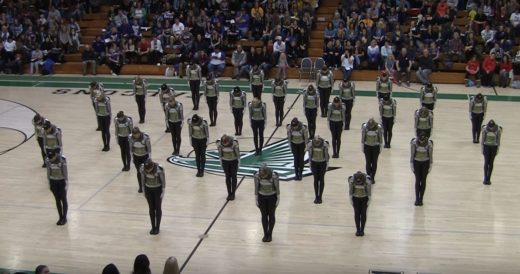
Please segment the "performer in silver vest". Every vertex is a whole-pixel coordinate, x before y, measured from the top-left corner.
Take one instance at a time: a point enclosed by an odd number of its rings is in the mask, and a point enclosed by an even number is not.
[[[101,127],[101,135],[103,143],[103,147],[102,151],[110,151],[110,126],[112,114],[111,109],[111,101],[109,97],[104,94],[100,94],[95,101],[95,105],[98,123]]]
[[[421,87],[420,93],[420,102],[422,106],[427,108],[428,109],[433,111],[437,99],[437,95],[438,91],[437,87],[434,87],[432,83],[429,83]]]
[[[291,146],[291,151],[293,155],[294,159],[295,180],[301,181],[303,176],[303,171],[305,163],[304,161],[305,151],[305,147],[309,141],[308,132],[307,126],[302,123],[296,117],[292,119],[291,123],[287,125],[287,137],[289,142]]]
[[[381,150],[381,146],[383,142],[382,133],[382,127],[372,118],[367,122],[362,124],[362,135],[361,139],[362,149],[364,153],[365,157],[366,165],[366,173],[370,176],[372,184],[375,184],[375,177],[377,170],[377,164],[379,155]]]
[[[483,184],[488,185],[492,184],[490,180],[493,169],[494,160],[499,151],[500,143],[502,132],[502,127],[497,125],[494,120],[490,120],[486,125],[482,126],[482,152],[484,156],[484,180]]]
[[[384,148],[391,148],[391,142],[393,133],[393,126],[395,121],[396,113],[396,100],[389,96],[390,95],[385,95],[379,102],[379,111],[381,118],[383,129]]]
[[[371,185],[372,185],[370,176],[360,171],[358,171],[348,178],[349,190],[349,195],[351,203],[354,209],[354,216],[356,227],[356,236],[364,236],[364,230],[367,218],[367,210],[371,200]]]
[[[353,107],[355,100],[355,85],[353,82],[349,81],[341,81],[338,86],[339,90],[339,96],[342,102],[345,106],[345,117],[344,130],[348,130],[350,129],[351,115]]]
[[[325,184],[325,174],[327,170],[328,166],[329,157],[328,148],[329,147],[328,143],[318,135],[314,138],[310,140],[307,146],[307,150],[309,154],[310,164],[311,170],[313,174],[314,180],[314,185],[315,197],[314,204],[322,204],[322,196]]]
[[[206,99],[209,111],[210,123],[209,127],[216,126],[216,123],[218,114],[217,107],[219,99],[219,93],[220,89],[217,81],[214,77],[212,73],[210,73],[207,78],[207,80],[203,83],[204,95]]]
[[[327,117],[327,110],[332,89],[334,80],[333,79],[333,73],[325,64],[318,73],[316,79],[316,86],[317,86],[321,104],[320,105],[321,113],[321,117]]]
[[[161,86],[159,89],[159,98],[161,106],[162,109],[164,113],[166,113],[165,110],[166,104],[168,104],[170,98],[176,96],[174,91],[173,88],[168,87],[168,85],[164,83]],[[169,129],[168,124],[166,121],[166,127],[165,132],[168,133],[170,132],[170,127]]]
[[[285,100],[287,93],[287,81],[284,80],[280,78],[273,79],[271,84],[272,90],[273,100],[275,108],[275,112],[276,126],[281,126],[282,121],[284,117],[284,106]]]
[[[233,114],[234,119],[235,133],[236,136],[240,136],[242,133],[243,122],[243,118],[244,110],[246,106],[246,93],[239,88],[241,87],[236,86],[230,93],[230,99],[229,103]]]
[[[190,87],[193,105],[193,110],[198,110],[199,106],[200,98],[200,88],[202,76],[202,70],[200,66],[192,60],[190,60],[190,62],[186,69],[187,77],[188,82]]]
[[[255,155],[261,155],[264,142],[264,133],[266,122],[266,104],[259,99],[254,97],[253,101],[248,103],[249,116],[252,130],[253,130],[253,139],[255,147]]]
[[[141,75],[137,75],[135,79],[133,81],[133,95],[134,93],[136,104],[137,102],[139,117],[139,123],[141,124],[145,122],[146,108],[145,104],[147,95],[147,83],[146,79],[141,78]]]
[[[410,160],[411,168],[415,176],[415,196],[416,194],[415,206],[423,206],[423,199],[426,187],[426,182],[427,176],[430,171],[432,167],[433,159],[433,142],[425,135],[423,134],[418,137],[411,140],[411,156]]]
[[[89,93],[93,108],[96,115],[96,120],[97,118],[97,114],[95,104],[96,100],[99,95],[104,94],[104,88],[103,84],[95,81],[92,81],[90,84],[89,89]],[[98,122],[96,131],[101,131],[101,126]]]
[[[66,158],[58,153],[52,151],[48,153],[48,158],[46,159],[47,175],[48,181],[49,179],[50,189],[54,196],[59,216],[59,219],[56,224],[60,226],[67,223],[67,217],[68,205],[67,198],[68,178],[68,174],[67,163]]]
[[[264,72],[257,66],[259,65],[254,65],[251,70],[250,75],[250,82],[251,90],[253,94],[253,97],[256,98],[261,99],[262,91],[263,93],[264,83]]]
[[[195,113],[192,117],[188,119],[189,134],[192,146],[194,150],[197,168],[197,177],[203,177],[206,159],[205,155],[209,140],[209,130],[208,125],[206,120],[204,120]]]
[[[34,128],[35,134],[37,137],[37,141],[40,148],[40,150],[43,162],[42,168],[46,167],[45,159],[46,161],[46,155],[44,147],[44,140],[43,142],[44,137],[43,137],[45,133],[44,132],[43,125],[46,120],[44,117],[39,114],[37,114],[33,117],[32,121]]]
[[[151,158],[151,146],[150,137],[145,133],[140,131],[139,127],[134,127],[132,131],[132,135],[130,139],[130,146],[132,150],[133,160],[137,173],[138,184],[139,186],[138,192],[142,193],[142,184],[140,168],[143,163],[149,158]]]
[[[62,132],[60,128],[54,125],[49,121],[47,120],[46,119],[42,126],[44,130],[43,140],[43,144],[46,155],[47,155],[51,152],[54,152],[61,155],[63,153]]]
[[[275,217],[275,212],[280,200],[280,193],[279,178],[278,174],[264,164],[263,164],[254,175],[256,205],[260,209],[262,224],[264,235],[262,239],[263,242],[272,242],[272,234],[276,220]]]
[[[472,133],[473,143],[479,143],[482,125],[487,109],[487,97],[482,95],[480,92],[476,95],[470,97],[469,105],[469,109],[470,117],[472,125]]]
[[[141,180],[144,185],[144,194],[148,203],[149,207],[149,212],[152,228],[149,233],[152,235],[156,235],[159,234],[162,215],[162,200],[164,196],[166,183],[165,178],[164,168],[150,158],[146,160],[146,162],[140,165],[139,169],[141,176]]]
[[[181,102],[176,101],[176,97],[170,97],[168,102],[165,106],[165,112],[166,122],[170,131],[172,140],[173,150],[172,155],[179,155],[180,151],[181,143],[181,133],[184,119],[183,112],[183,106]]]
[[[391,80],[390,80],[386,71],[383,71],[376,81],[376,91],[378,100],[382,99],[384,95],[388,95],[390,96],[392,95],[393,85]]]
[[[304,111],[307,121],[309,131],[309,135],[310,139],[313,139],[315,134],[316,126],[317,109],[319,105],[319,95],[316,90],[311,83],[303,93],[303,105]]]
[[[129,116],[125,115],[123,111],[119,111],[116,116],[114,120],[115,130],[115,134],[117,137],[121,152],[121,158],[123,163],[123,167],[122,171],[130,171],[130,166],[131,160],[130,143],[131,133],[133,128],[133,119]]]
[[[341,145],[341,138],[344,122],[345,124],[345,117],[346,107],[341,101],[339,97],[335,97],[332,103],[330,103],[328,107],[327,118],[332,138],[332,143],[333,153],[332,158],[339,158],[339,153]]]
[[[237,186],[237,174],[240,162],[240,154],[239,145],[238,141],[231,136],[223,135],[220,140],[217,140],[216,144],[219,152],[219,156],[223,171],[224,171],[226,179],[226,185],[228,194],[227,199],[229,201],[235,199],[235,193]]]
[[[422,134],[426,135],[426,137],[430,138],[433,125],[433,111],[430,110],[425,107],[421,107],[421,108],[415,111],[415,122],[416,136],[420,136]]]

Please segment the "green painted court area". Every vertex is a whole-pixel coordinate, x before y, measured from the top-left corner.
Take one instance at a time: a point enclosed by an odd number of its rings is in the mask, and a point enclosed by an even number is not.
[[[90,82],[94,80],[104,83],[105,89],[125,90],[131,90],[133,78],[129,77],[78,76],[77,77],[57,76],[40,76],[18,75],[0,75],[0,86],[11,87],[30,87],[53,88],[68,88],[87,89]],[[171,79],[149,78],[147,80],[150,90],[156,90],[164,83],[166,83],[177,91],[189,91],[187,80],[183,79]],[[242,89],[249,90],[249,82],[243,80],[239,81],[233,80],[220,80],[219,84],[222,90],[229,90],[237,85]],[[492,95],[487,95],[488,100],[492,101],[515,102],[520,102],[520,96]],[[409,92],[396,91],[392,95],[397,98],[419,98],[419,93],[411,89]],[[438,93],[438,99],[467,100],[468,94],[448,94]],[[355,96],[366,96],[370,97],[375,96],[375,91],[357,90]],[[291,94],[301,93],[303,89],[289,88],[288,91]],[[265,81],[263,85],[270,86],[271,81]],[[271,89],[266,89],[265,92],[269,93]],[[307,83],[306,79],[303,83]]]

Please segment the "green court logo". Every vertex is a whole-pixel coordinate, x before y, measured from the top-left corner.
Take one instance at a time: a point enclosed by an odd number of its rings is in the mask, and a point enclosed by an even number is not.
[[[271,168],[278,173],[281,180],[291,180],[295,178],[294,166],[293,161],[293,157],[288,139],[285,139],[265,146],[262,151],[262,155],[255,156],[255,151],[241,152],[240,164],[238,174],[239,175],[252,177],[261,165],[265,163]],[[224,173],[221,166],[217,149],[216,149],[206,151],[206,160],[205,171],[222,174]],[[168,158],[168,162],[175,165],[196,169],[196,165],[195,158],[191,157],[172,156]],[[308,167],[304,167],[303,176],[311,175],[312,173]],[[305,154],[304,162],[308,162],[308,155]]]

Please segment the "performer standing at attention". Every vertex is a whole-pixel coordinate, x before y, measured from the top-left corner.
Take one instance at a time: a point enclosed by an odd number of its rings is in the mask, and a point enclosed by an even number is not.
[[[345,106],[345,119],[344,130],[348,130],[350,129],[351,115],[355,99],[355,85],[353,82],[349,81],[343,81],[339,83],[339,97],[341,98],[342,102]]]
[[[141,176],[141,180],[144,185],[144,194],[148,203],[149,207],[149,212],[152,228],[150,231],[150,235],[155,235],[159,234],[160,230],[160,226],[162,215],[162,200],[164,196],[166,183],[165,179],[165,175],[163,167],[156,163],[150,158],[145,161],[145,163],[141,164],[139,169]]]
[[[54,196],[59,216],[59,220],[56,224],[60,226],[67,223],[67,218],[68,204],[67,199],[68,177],[67,163],[66,158],[58,153],[52,151],[48,153],[48,158],[46,159],[47,173],[48,181],[49,179],[50,189]]]
[[[421,136],[419,135],[423,134],[427,137],[430,138],[433,125],[433,111],[430,110],[425,107],[421,107],[421,108],[415,111],[415,122],[416,136]]]
[[[382,129],[380,125],[372,118],[367,122],[362,124],[362,139],[361,137],[362,148],[365,155],[366,165],[366,173],[370,176],[372,184],[375,184],[375,177],[377,170],[377,165],[378,159],[383,141],[382,138]]]
[[[170,131],[171,135],[172,143],[174,151],[173,151],[172,155],[179,155],[180,151],[181,141],[181,133],[184,119],[183,112],[183,106],[181,102],[176,101],[176,97],[170,97],[168,102],[165,106],[165,110],[166,122]]]
[[[122,171],[129,171],[130,169],[131,156],[130,147],[130,142],[131,134],[133,127],[133,121],[131,117],[125,115],[123,111],[119,111],[114,121],[115,129],[115,134],[117,137],[121,152],[121,156],[123,164],[123,168]]]
[[[139,186],[138,192],[142,194],[142,184],[140,168],[143,163],[149,158],[151,158],[151,146],[150,137],[145,133],[140,131],[139,127],[134,127],[132,131],[132,136],[130,140],[130,144],[132,151],[133,156],[133,160],[137,173],[138,184]]]
[[[262,70],[256,65],[254,65],[250,73],[250,84],[254,99],[255,98],[261,99],[262,91],[263,93],[264,83],[264,74]]]
[[[136,104],[137,102],[139,117],[139,123],[141,124],[145,122],[146,109],[145,105],[147,93],[147,83],[146,79],[141,78],[141,75],[137,75],[135,79],[133,81],[133,88]]]
[[[370,176],[358,171],[348,178],[349,190],[349,194],[352,205],[354,209],[354,215],[356,227],[356,236],[364,236],[364,230],[366,222],[367,216],[367,209],[370,203],[371,197],[371,180]]]
[[[329,104],[328,109],[327,115],[327,119],[329,123],[329,128],[331,132],[332,140],[333,153],[332,158],[339,158],[339,153],[341,145],[341,141],[342,129],[345,121],[345,117],[346,107],[341,101],[339,97],[335,97],[332,103]]]
[[[300,181],[302,180],[303,174],[304,165],[305,147],[309,140],[307,126],[302,123],[295,117],[287,127],[287,132],[288,140],[291,146],[291,151],[293,155],[294,159],[295,180]]]
[[[202,76],[202,71],[200,66],[192,60],[191,60],[187,68],[186,69],[188,82],[190,87],[193,105],[193,110],[198,110],[199,106],[200,98],[200,87]]]
[[[479,143],[482,126],[483,121],[487,110],[487,97],[482,95],[480,92],[476,95],[470,97],[469,106],[470,117],[472,125],[472,135],[473,143]]]
[[[316,85],[318,88],[318,92],[320,96],[320,101],[321,117],[327,117],[327,110],[332,89],[333,85],[333,73],[325,64],[318,74],[316,78]]]
[[[275,112],[276,126],[281,126],[281,123],[284,117],[284,106],[285,100],[287,93],[287,81],[284,80],[280,78],[275,78],[277,79],[272,80],[272,90],[273,100],[275,108]]]
[[[427,176],[431,169],[433,161],[433,142],[425,135],[423,134],[418,137],[411,140],[411,155],[410,162],[412,170],[415,175],[415,193],[416,195],[415,206],[423,206],[423,199],[426,187],[426,182]]]
[[[389,95],[390,97],[393,89],[392,81],[390,80],[386,71],[383,71],[376,81],[376,89],[378,100],[380,100],[385,95]]]
[[[310,139],[313,139],[315,134],[316,126],[317,109],[319,104],[319,96],[316,91],[316,90],[311,83],[303,93],[303,102],[304,112],[308,123],[309,135]]]
[[[97,114],[95,104],[96,100],[99,95],[104,94],[104,88],[103,84],[95,81],[93,81],[90,83],[89,90],[90,98],[92,103],[93,109],[97,119]],[[96,131],[101,131],[101,126],[98,121],[97,127]]]
[[[482,152],[484,156],[484,184],[488,185],[492,184],[490,180],[493,169],[494,160],[499,151],[500,143],[502,132],[502,127],[497,125],[494,120],[490,120],[487,124],[482,127]]]
[[[216,123],[218,114],[217,107],[219,99],[219,92],[220,90],[219,85],[216,79],[214,79],[213,74],[210,73],[207,78],[207,79],[203,85],[204,87],[204,95],[206,98],[207,103],[209,111],[210,123],[210,127],[216,126]]]
[[[205,155],[208,144],[209,136],[209,130],[207,122],[200,117],[196,113],[187,121],[189,128],[189,133],[191,144],[194,150],[197,168],[197,177],[203,177],[206,159]]]
[[[272,242],[272,234],[275,223],[275,212],[280,200],[280,196],[279,177],[277,173],[273,171],[264,163],[254,175],[256,205],[260,210],[262,218],[262,225],[264,233],[263,242]]]
[[[259,99],[254,97],[253,101],[248,103],[249,114],[251,126],[253,131],[253,136],[255,148],[255,155],[261,155],[264,141],[264,133],[266,121],[266,104]]]
[[[322,204],[322,196],[324,188],[325,182],[325,174],[327,170],[329,158],[328,147],[328,143],[318,135],[314,139],[310,140],[307,146],[307,150],[309,154],[310,164],[311,170],[313,174],[314,180],[314,185],[315,197],[314,204]]]
[[[391,148],[392,133],[396,115],[396,100],[386,94],[379,102],[379,111],[381,118],[383,128],[384,146],[386,148]]]
[[[438,89],[431,84],[433,83],[429,83],[423,86],[422,86],[420,91],[421,93],[420,98],[420,102],[423,107],[425,107],[430,110],[433,111],[437,99],[437,95]]]
[[[230,106],[234,117],[235,135],[236,136],[240,136],[242,132],[243,122],[243,116],[244,110],[246,106],[246,93],[243,91],[237,86],[230,92]]]
[[[96,113],[97,115],[98,123],[101,127],[101,135],[103,143],[103,147],[102,151],[106,152],[110,150],[110,125],[112,117],[111,106],[111,102],[110,98],[104,94],[100,94],[97,98],[95,102]]]
[[[240,156],[239,143],[232,136],[224,135],[216,143],[219,152],[219,156],[222,167],[225,174],[226,185],[228,194],[227,199],[229,201],[235,199],[235,193],[237,186],[237,174],[240,162]]]

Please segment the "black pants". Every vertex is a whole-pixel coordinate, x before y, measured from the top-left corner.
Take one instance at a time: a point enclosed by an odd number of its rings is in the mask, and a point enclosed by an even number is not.
[[[433,111],[434,109],[434,103],[429,104],[425,103],[420,104],[424,107],[426,107],[428,109]]]
[[[473,141],[479,142],[481,131],[484,115],[484,113],[478,113],[480,114],[475,113],[471,113],[472,131],[472,135]]]
[[[322,116],[326,116],[327,114],[328,106],[332,88],[322,88],[318,87],[318,91],[320,96],[320,104],[321,114]]]
[[[342,100],[346,107],[345,110],[345,123],[344,125],[345,129],[349,129],[350,128],[351,116],[354,101],[352,100]]]
[[[96,109],[95,104],[96,103],[92,102],[92,105],[94,109],[94,113],[96,114],[96,118],[98,118],[97,114],[96,113]],[[97,130],[101,130],[101,126],[99,122],[99,119],[97,119]]]
[[[305,162],[304,164],[305,148],[306,144],[303,142],[300,144],[291,143],[291,150],[294,157],[294,167],[295,173],[297,178],[301,179],[304,167]]]
[[[421,129],[417,128],[416,130],[416,134],[418,134],[415,136],[421,136],[421,134],[423,134],[429,138],[430,138],[431,134],[431,130],[432,130],[431,128],[427,129]]]
[[[162,187],[158,187],[154,188],[145,187],[145,196],[149,206],[149,212],[152,228],[153,229],[159,229],[160,227],[161,220],[162,216],[162,207],[161,209],[162,201],[161,197],[162,191]]]
[[[49,179],[50,183],[50,189],[52,192],[54,196],[60,220],[62,219],[66,219],[67,215],[68,208],[67,195],[65,187],[66,185],[65,180],[57,180]]]
[[[309,138],[313,140],[316,128],[316,126],[317,108],[305,108],[305,115],[307,119],[309,134]]]
[[[129,137],[125,136],[125,137],[118,136],[118,143],[120,147],[121,153],[121,157],[123,164],[125,168],[129,168],[130,167],[131,157],[130,148]]]
[[[168,123],[171,135],[172,143],[174,151],[173,154],[179,154],[181,143],[181,134],[182,126],[181,128],[182,122],[175,122],[175,123],[168,121]]]
[[[341,145],[341,137],[343,129],[343,122],[341,121],[329,121],[329,125],[331,133],[332,139],[333,156],[334,155],[339,157],[339,153]]]
[[[271,195],[267,195],[267,196],[259,194],[258,197],[258,203],[262,218],[262,224],[265,237],[271,235],[275,224],[275,215],[277,198],[276,194]]]
[[[145,163],[145,162],[149,157],[149,155],[147,154],[143,156],[141,156],[133,155],[133,160],[136,170],[138,182],[139,190],[142,190],[142,184],[141,179],[140,166]]]
[[[105,115],[107,116],[97,116],[98,120],[98,124],[100,125],[101,129],[101,135],[103,143],[103,144],[105,147],[109,147],[110,143],[110,127],[111,119],[110,115]]]
[[[481,81],[482,85],[486,87],[489,86],[494,86],[493,80],[494,72],[493,70],[491,73],[482,72]]]
[[[46,155],[43,142],[43,137],[37,137],[37,141],[39,145],[43,161],[45,164]]]
[[[135,95],[135,99],[138,107],[139,118],[139,122],[144,124],[146,112],[145,103],[145,95]]]
[[[192,98],[194,109],[198,109],[199,105],[200,97],[200,80],[190,80],[189,82]]]
[[[314,186],[315,196],[317,199],[321,199],[323,192],[325,184],[325,176],[327,163],[325,162],[319,162],[311,161],[311,164],[310,164],[314,179]]]
[[[497,154],[498,147],[496,146],[484,145],[483,147],[484,161],[484,179],[486,182],[490,182],[490,179],[493,169],[494,160]]]
[[[192,136],[191,142],[192,140],[192,144],[195,154],[195,156],[197,168],[198,171],[204,171],[206,159],[206,155],[205,157],[207,146],[207,138],[201,139],[193,138]]]
[[[394,124],[394,117],[384,117],[383,115],[382,119],[383,133],[384,141],[385,145],[390,145],[391,143],[393,126]]]
[[[232,108],[232,111],[234,118],[235,132],[239,134],[237,135],[241,135],[242,131],[243,123],[243,116],[244,108]]]
[[[263,89],[263,85],[251,85],[251,89],[253,93],[253,97],[256,98],[261,99],[261,97]]]
[[[379,157],[380,151],[380,146],[378,145],[372,146],[364,144],[364,151],[366,163],[366,173],[371,176],[371,177],[374,183],[375,181],[375,177],[377,169],[378,155]]]
[[[121,65],[121,64],[115,62],[109,61],[107,64],[107,65],[113,73],[114,73],[118,75],[120,74],[122,66]]]
[[[276,126],[281,125],[281,123],[284,117],[284,110],[285,96],[281,97],[275,97],[277,96],[273,97],[273,99],[275,108],[275,112]]]
[[[264,141],[264,137],[265,121],[263,120],[251,120],[251,125],[253,132],[253,136],[255,148],[256,151],[259,152],[262,150]]]
[[[355,221],[357,232],[364,232],[364,228],[366,223],[367,216],[368,198],[368,197],[359,198],[357,197],[353,197],[352,200],[353,200],[354,214]]]
[[[391,92],[377,92],[377,96],[378,100],[380,100],[384,98],[386,96],[391,96]]]
[[[237,180],[238,164],[238,160],[233,160],[229,161],[225,160],[222,160],[222,167],[225,174],[226,180],[226,184],[228,195],[234,195],[237,187]]]
[[[214,96],[215,97],[206,97],[207,103],[209,110],[210,123],[214,125],[216,124],[217,117],[218,113],[217,109],[218,97]]]
[[[422,203],[426,187],[426,181],[429,170],[430,164],[429,160],[425,161],[418,161],[414,160],[413,162],[415,178],[415,186],[416,202],[418,202]]]

